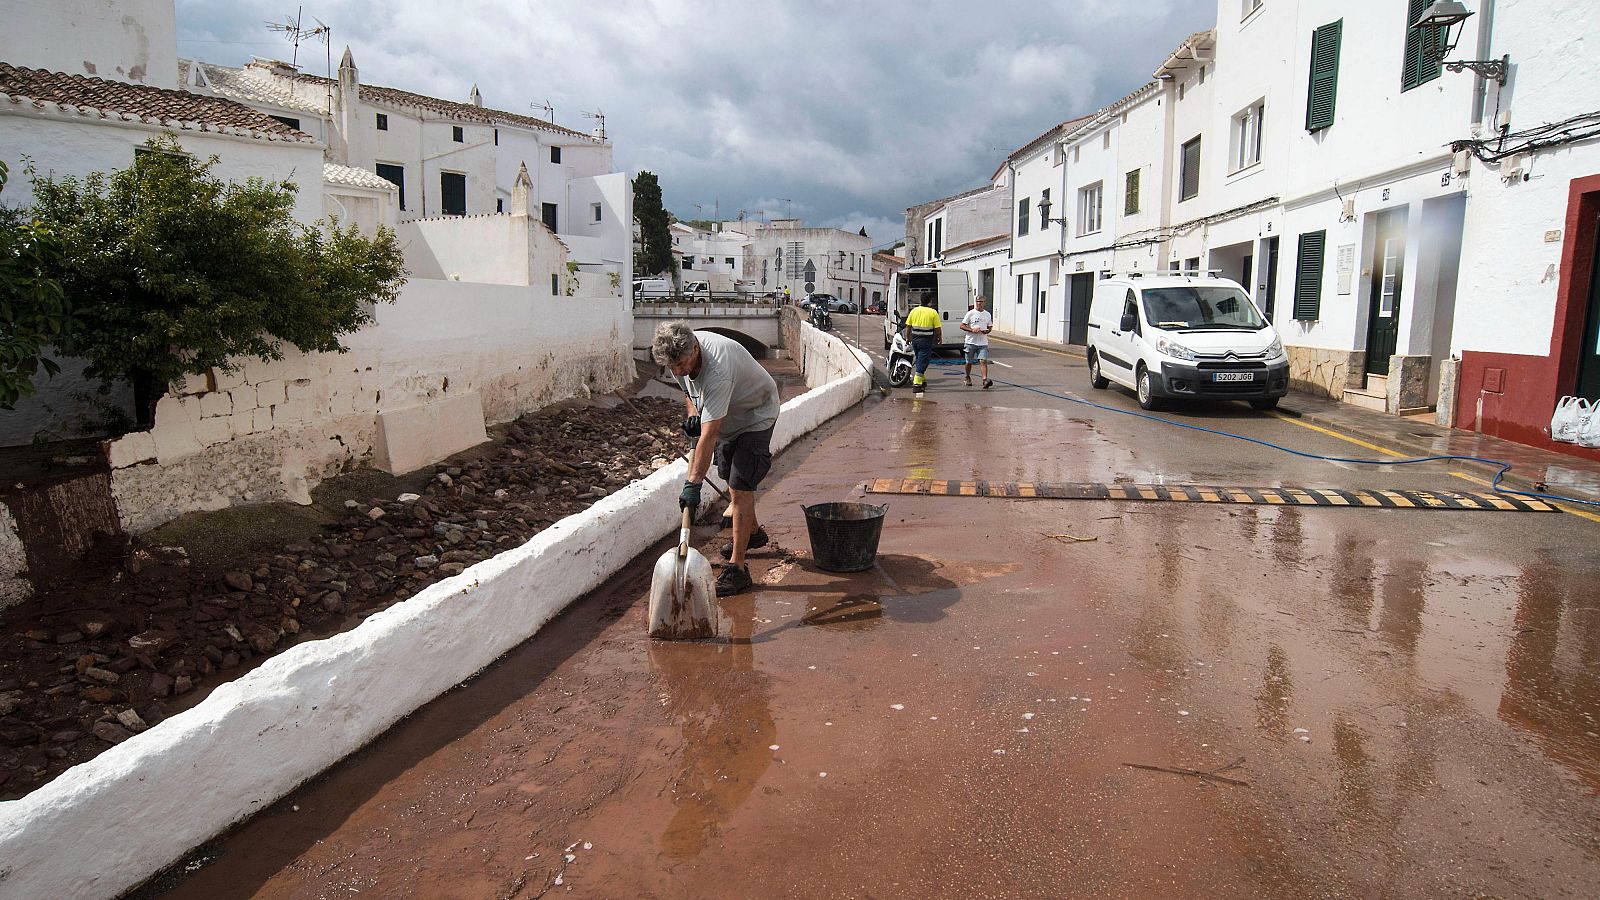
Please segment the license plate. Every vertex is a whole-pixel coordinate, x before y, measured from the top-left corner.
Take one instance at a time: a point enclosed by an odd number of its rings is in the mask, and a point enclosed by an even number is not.
[[[1255,380],[1255,373],[1251,372],[1217,372],[1213,373],[1213,382],[1249,382]]]

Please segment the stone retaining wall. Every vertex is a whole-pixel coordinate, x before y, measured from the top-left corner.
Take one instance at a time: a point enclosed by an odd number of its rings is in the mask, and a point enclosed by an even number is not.
[[[1291,388],[1342,401],[1345,389],[1358,389],[1364,384],[1364,351],[1357,351],[1285,345],[1290,364],[1289,375]]]

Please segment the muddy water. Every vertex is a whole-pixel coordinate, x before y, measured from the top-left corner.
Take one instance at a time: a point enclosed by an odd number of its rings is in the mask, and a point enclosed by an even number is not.
[[[1600,740],[1596,736],[1600,632],[1593,526],[1564,516],[863,496],[859,485],[875,476],[1103,481],[1204,472],[1210,482],[1449,487],[1443,476],[1345,473],[1236,450],[1226,453],[1069,410],[1007,408],[999,390],[986,408],[952,397],[874,402],[781,456],[760,514],[778,546],[751,557],[760,590],[723,602],[723,640],[702,644],[652,644],[643,637],[651,553],[479,678],[421,711],[370,748],[210,848],[174,896],[536,897],[965,896],[1591,896],[1600,876]],[[889,503],[875,568],[835,575],[811,565],[801,504],[843,500]],[[1129,767],[1127,763],[1224,772],[1247,786]]]

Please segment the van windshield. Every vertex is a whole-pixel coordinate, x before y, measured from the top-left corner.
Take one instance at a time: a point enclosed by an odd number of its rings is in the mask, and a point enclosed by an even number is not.
[[[1184,286],[1146,289],[1142,292],[1146,319],[1151,326],[1164,330],[1259,330],[1267,325],[1248,297],[1238,288],[1227,286]]]

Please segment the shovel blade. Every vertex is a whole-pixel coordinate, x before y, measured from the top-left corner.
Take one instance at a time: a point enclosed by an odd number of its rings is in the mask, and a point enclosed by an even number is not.
[[[671,550],[658,559],[653,574],[649,604],[649,637],[666,640],[691,640],[715,637],[715,581],[711,564],[695,549],[689,548],[680,570],[677,549]]]

